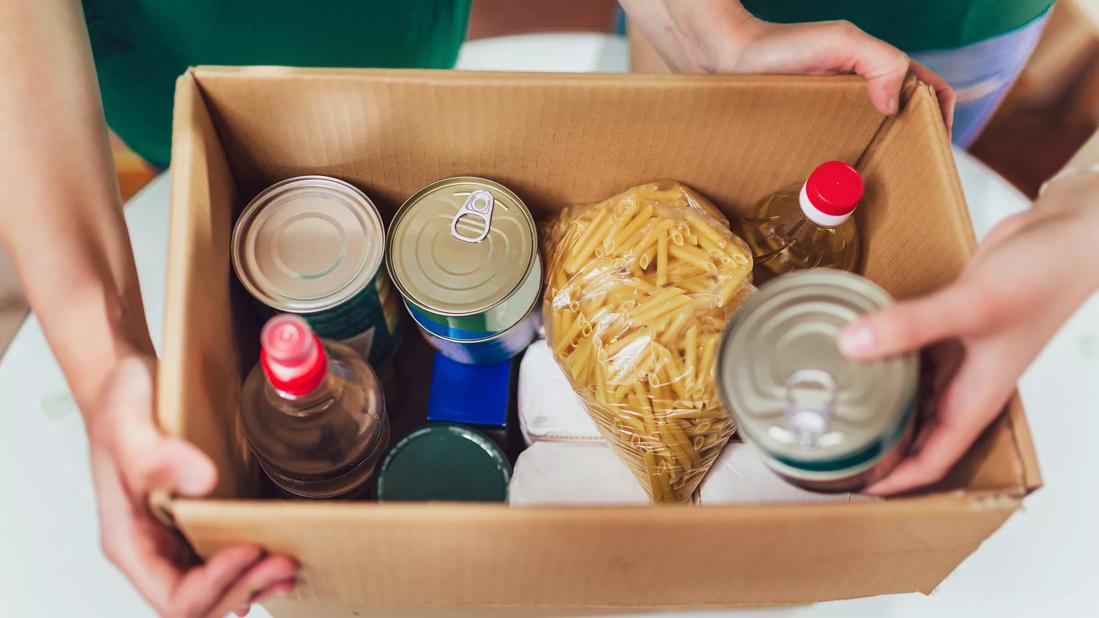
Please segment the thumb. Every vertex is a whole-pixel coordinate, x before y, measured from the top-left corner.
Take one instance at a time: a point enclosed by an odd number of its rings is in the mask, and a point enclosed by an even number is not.
[[[863,34],[864,40],[860,43],[854,67],[855,73],[864,77],[867,81],[867,89],[869,97],[875,108],[884,115],[892,115],[898,111],[900,91],[908,71],[909,61],[904,53],[883,42]]]
[[[892,115],[898,111],[900,90],[909,70],[910,60],[905,53],[889,44],[868,34],[847,20],[807,25],[802,45],[812,53],[813,63],[817,65],[812,72],[853,72],[866,80],[869,98],[876,109],[884,115]]]
[[[99,412],[106,417],[104,427],[116,465],[131,492],[147,493],[161,488],[189,496],[204,495],[213,489],[217,479],[217,471],[211,460],[200,449],[185,441],[165,436],[154,423],[154,367],[152,359],[131,358],[120,361],[112,375]]]
[[[846,326],[839,336],[838,346],[842,354],[854,360],[872,360],[918,349],[936,341],[964,335],[979,327],[980,319],[975,307],[979,306],[972,298],[972,293],[961,285],[953,284],[926,297],[900,303],[865,316]]]
[[[199,449],[186,441],[161,436],[155,445],[155,451],[150,450],[141,462],[137,463],[136,481],[141,489],[146,493],[161,489],[165,489],[184,496],[197,497],[205,495],[212,491],[217,481],[217,471],[212,461]]]
[[[732,65],[722,65],[721,69],[735,72],[760,73],[817,74],[854,73],[866,79],[869,97],[875,108],[883,114],[890,115],[898,111],[900,90],[909,68],[909,59],[904,52],[866,33],[848,21],[834,21],[800,24],[774,24],[757,21],[753,36],[749,37],[741,50],[731,56],[735,59]]]

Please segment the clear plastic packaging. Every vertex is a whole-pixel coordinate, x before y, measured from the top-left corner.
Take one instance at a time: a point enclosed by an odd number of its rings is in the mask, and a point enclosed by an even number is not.
[[[720,336],[730,316],[754,288],[751,284],[752,261],[749,247],[730,231],[727,219],[703,197],[678,182],[664,181],[637,186],[598,204],[564,210],[547,234],[548,270],[544,312],[547,335],[553,354],[604,436],[637,477],[654,502],[687,502],[734,431],[733,422],[721,405],[712,375]]]

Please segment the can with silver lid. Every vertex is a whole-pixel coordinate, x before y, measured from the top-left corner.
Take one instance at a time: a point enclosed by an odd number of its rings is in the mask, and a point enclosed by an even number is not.
[[[387,236],[387,266],[393,281],[423,335],[442,353],[457,362],[478,364],[499,362],[520,353],[534,338],[537,328],[537,313],[534,308],[540,296],[542,280],[535,222],[522,200],[506,187],[480,177],[457,177],[434,182],[408,199],[394,217]]]
[[[382,263],[385,250],[385,236],[381,218],[372,201],[356,187],[339,179],[322,176],[301,176],[280,181],[264,190],[247,205],[234,226],[231,253],[234,270],[245,289],[257,300],[266,315],[280,312],[300,314],[322,338],[338,340],[353,348],[375,366],[390,358],[397,347],[401,333],[402,311]]]
[[[886,291],[864,277],[828,268],[785,274],[767,283],[739,309],[724,334],[716,368],[719,390],[744,439],[757,446],[772,469],[792,483],[819,491],[852,491],[878,480],[900,461],[911,439],[916,414],[919,359],[914,352],[866,364],[847,360],[836,347],[841,328],[863,314],[886,307],[893,301]]]

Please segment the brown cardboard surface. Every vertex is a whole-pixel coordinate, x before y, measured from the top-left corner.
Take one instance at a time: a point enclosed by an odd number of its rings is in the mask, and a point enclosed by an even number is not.
[[[478,607],[384,607],[344,602],[288,600],[271,601],[262,605],[273,615],[282,618],[353,618],[359,616],[374,618],[556,618],[602,616],[612,616],[626,613],[633,614],[664,613],[666,609],[633,608],[626,610],[619,608],[597,608],[593,607],[575,608],[516,606]]]
[[[269,503],[184,501],[176,505],[176,520],[204,553],[245,536],[271,549],[293,553],[306,565],[298,594],[305,598],[335,599],[382,606],[419,604],[457,606],[530,605],[585,606],[714,606],[794,603],[932,588],[1018,507],[1018,500],[947,494],[938,497],[848,504],[695,508],[661,507],[586,509],[511,509],[470,505],[409,505]],[[263,512],[263,526],[255,520]]]
[[[187,173],[172,173],[168,258],[169,266],[165,295],[166,310],[158,390],[158,420],[167,433],[183,436],[199,445],[216,463],[220,474],[215,496],[248,495],[255,492],[255,475],[245,463],[247,451],[233,417],[224,411],[238,409],[242,374],[252,362],[240,355],[238,346],[225,344],[233,337],[240,308],[247,309],[249,305],[230,302],[242,300],[240,291],[234,296],[230,288],[228,248],[232,222],[241,206],[239,195],[204,102],[191,74],[186,74],[177,80],[173,126],[173,160]]]
[[[882,121],[866,98],[862,82],[854,77],[793,79],[764,76],[718,79],[708,76],[667,76],[660,80],[636,75],[482,73],[473,72],[196,68],[194,75],[204,92],[242,194],[250,195],[281,178],[321,170],[362,187],[388,216],[410,195],[432,181],[472,171],[507,185],[521,195],[538,216],[572,203],[597,201],[631,185],[659,178],[680,179],[729,208],[742,209],[780,185],[805,177],[825,157],[855,161]]]
[[[474,173],[511,186],[539,216],[573,203],[594,201],[646,180],[672,177],[698,189],[733,216],[770,191],[803,178],[818,162],[833,158],[861,162],[868,190],[858,216],[864,235],[865,273],[901,298],[926,292],[956,277],[974,248],[972,230],[934,98],[925,87],[915,87],[897,120],[886,124],[867,102],[863,83],[856,78],[507,74],[407,71],[265,69],[196,68],[178,82],[173,157],[172,231],[158,413],[167,431],[193,441],[215,459],[221,473],[218,498],[256,498],[258,474],[245,458],[236,421],[240,382],[255,356],[257,326],[249,301],[232,279],[228,257],[231,221],[251,196],[270,183],[296,174],[325,173],[356,183],[376,201],[386,217],[422,185],[447,176]],[[629,509],[509,509],[503,506],[350,504],[228,500],[177,500],[170,506],[177,523],[201,554],[233,541],[254,542],[301,558],[305,570],[297,598],[318,603],[280,608],[279,615],[307,615],[305,606],[337,615],[346,607],[675,607],[795,603],[905,591],[929,591],[1019,506],[1020,495],[1040,482],[1021,408],[1014,402],[1008,414],[992,426],[958,468],[930,495],[872,503],[771,507],[656,507]],[[407,362],[399,362],[406,393],[421,396],[425,386]]]

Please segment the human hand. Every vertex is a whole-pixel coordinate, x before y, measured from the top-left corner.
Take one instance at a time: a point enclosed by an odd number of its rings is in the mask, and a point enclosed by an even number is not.
[[[899,303],[853,323],[842,332],[839,343],[842,353],[857,360],[867,360],[915,350],[942,340],[958,340],[965,355],[955,373],[948,381],[929,421],[916,441],[916,451],[888,475],[865,490],[868,494],[885,495],[908,491],[939,481],[964,454],[981,433],[1001,412],[1025,369],[1069,316],[1099,285],[1099,261],[1094,259],[1093,240],[1099,236],[1099,175],[1068,177],[1051,185],[1032,209],[1001,222],[987,237],[957,281],[928,296]]]
[[[948,132],[952,125],[955,95],[946,81],[896,48],[867,34],[847,21],[777,24],[756,19],[737,2],[725,0],[620,0],[633,23],[645,36],[673,71],[692,73],[823,74],[855,73],[865,78],[871,103],[883,114],[890,115],[898,111],[900,90],[906,75],[911,72],[936,90]]]
[[[99,408],[90,415],[89,433],[93,476],[97,491],[102,551],[129,579],[160,615],[172,617],[221,617],[232,611],[243,617],[252,603],[291,592],[298,564],[288,557],[266,555],[259,547],[240,545],[223,549],[201,564],[178,535],[160,524],[147,509],[148,493],[162,488],[184,496],[203,496],[215,487],[217,471],[207,456],[190,443],[163,435],[152,420],[155,360],[148,357],[128,357],[118,362],[107,381]]]

